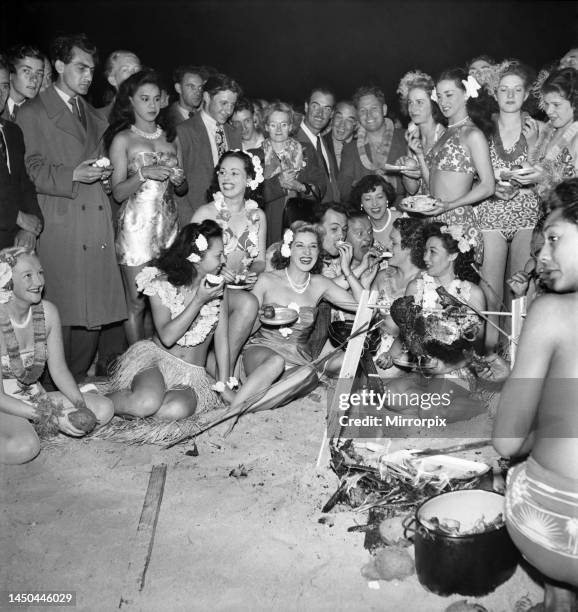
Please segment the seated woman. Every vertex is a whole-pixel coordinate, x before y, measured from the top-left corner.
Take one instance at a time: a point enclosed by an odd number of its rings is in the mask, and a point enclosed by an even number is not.
[[[42,299],[44,276],[40,262],[34,252],[22,247],[12,247],[0,251],[0,341],[1,363],[0,392],[0,463],[19,464],[33,459],[40,452],[40,441],[32,423],[40,421],[43,426],[50,426],[72,436],[83,436],[96,424],[103,425],[113,417],[112,402],[94,392],[81,393],[64,359],[60,321],[57,309],[53,304]],[[38,381],[46,365],[59,392],[46,393]]]
[[[155,331],[153,339],[136,342],[118,360],[108,386],[116,414],[171,420],[178,420],[220,405],[219,397],[212,388],[213,382],[205,368],[209,348],[214,339],[216,359],[216,370],[210,373],[223,381],[229,381],[229,360],[227,298],[222,278],[208,276],[218,274],[225,262],[222,230],[215,221],[207,220],[199,224],[190,224],[181,229],[172,245],[154,261],[154,267],[145,267],[137,277],[138,290],[149,296]]]
[[[575,610],[578,581],[578,458],[576,407],[576,382],[578,378],[578,359],[576,353],[578,337],[578,179],[571,179],[560,184],[547,202],[552,211],[546,220],[544,228],[545,243],[539,254],[539,261],[543,267],[553,293],[539,297],[531,304],[519,341],[514,368],[502,391],[494,425],[493,444],[498,453],[506,457],[523,457],[529,453],[529,458],[511,469],[507,479],[505,517],[509,534],[528,562],[539,570],[545,578],[544,610],[554,612]]]
[[[431,195],[437,199],[436,205],[423,214],[452,225],[466,225],[477,228],[477,221],[472,206],[493,195],[495,188],[494,175],[491,164],[487,136],[492,130],[490,111],[490,96],[471,76],[466,78],[466,74],[459,68],[443,72],[437,81],[434,99],[440,106],[442,112],[448,121],[447,129],[425,156],[426,171],[422,174]],[[481,262],[483,258],[483,245],[481,239],[476,246],[476,261]]]
[[[381,176],[376,174],[369,174],[361,178],[352,189],[350,200],[350,205],[353,209],[364,211],[369,218],[373,229],[374,244],[385,250],[389,243],[393,222],[402,214],[393,208],[396,195],[394,187]]]
[[[218,223],[223,232],[224,251],[226,262],[220,273],[227,284],[236,289],[240,287],[251,290],[255,284],[257,276],[265,270],[265,248],[267,225],[265,215],[254,200],[249,198],[263,181],[263,170],[258,156],[238,151],[228,151],[222,155],[217,165],[215,179],[211,189],[215,200],[200,207],[193,215],[192,222],[197,224],[209,219]],[[250,334],[258,309],[257,300],[247,291],[236,290],[228,292],[230,368],[232,373],[241,348]]]
[[[443,298],[447,294],[472,305],[478,310],[483,310],[485,306],[485,298],[481,289],[475,284],[477,276],[471,267],[476,240],[476,233],[464,226],[449,226],[438,221],[424,226],[422,234],[425,242],[424,257],[425,271],[408,284],[405,295],[413,298],[408,303],[413,303],[426,313],[438,318],[438,314],[450,301]],[[381,361],[391,363],[394,358],[400,357],[402,350],[402,342],[398,339],[391,348],[388,355],[382,357]],[[412,338],[417,341],[416,349],[420,347],[422,339],[419,330],[412,330]],[[471,310],[470,315],[473,323],[480,318]],[[451,363],[452,369],[455,369],[455,363]]]
[[[267,246],[282,239],[285,208],[289,200],[298,196],[312,203],[321,200],[325,193],[326,183],[324,170],[320,167],[315,150],[310,144],[301,144],[290,135],[294,125],[294,115],[292,107],[282,102],[274,102],[267,107],[264,114],[264,124],[266,132],[266,138],[261,147],[253,150],[261,159],[264,169],[264,183],[263,190],[264,208],[267,220]]]
[[[388,261],[388,267],[378,273],[371,288],[379,291],[378,304],[383,306],[382,314],[383,320],[381,327],[381,342],[377,356],[388,352],[399,332],[399,330],[389,313],[391,305],[396,299],[405,295],[408,284],[417,278],[425,266],[423,259],[425,242],[423,234],[424,223],[418,219],[404,218],[399,218],[394,221],[390,237],[390,249],[392,256]],[[378,358],[377,364],[381,365]]]
[[[353,296],[331,280],[319,274],[322,263],[319,257],[322,243],[322,237],[317,227],[298,220],[285,233],[282,246],[273,257],[274,271],[262,273],[252,291],[262,305],[290,307],[298,312],[296,323],[283,327],[261,326],[249,340],[243,352],[244,369],[249,375],[266,365],[273,367],[276,375],[274,380],[282,375],[285,369],[311,363],[311,357],[308,351],[308,340],[315,321],[317,305],[322,300],[337,304],[341,307],[352,311],[356,310],[355,301],[359,300],[363,287],[351,272],[352,247],[347,243],[339,243],[342,269],[350,285]],[[236,399],[244,392],[241,388]]]

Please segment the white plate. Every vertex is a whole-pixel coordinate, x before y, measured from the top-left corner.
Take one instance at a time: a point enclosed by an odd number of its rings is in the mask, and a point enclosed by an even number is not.
[[[241,285],[233,284],[227,284],[226,287],[227,287],[234,290],[243,290],[248,288],[249,287],[245,284],[239,284]]]
[[[262,315],[260,316],[260,320],[262,324],[270,326],[282,326],[289,325],[296,322],[299,318],[299,314],[295,310],[285,307],[279,307],[275,307],[275,318],[266,318]]]
[[[405,198],[400,202],[399,206],[403,211],[417,213],[427,212],[433,209],[436,205],[437,201],[429,196],[410,196]]]

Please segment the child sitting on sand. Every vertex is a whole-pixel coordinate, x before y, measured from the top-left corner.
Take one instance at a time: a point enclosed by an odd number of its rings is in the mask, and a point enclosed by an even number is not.
[[[578,458],[576,402],[578,377],[578,257],[578,179],[571,179],[557,186],[548,201],[551,210],[544,225],[545,242],[538,257],[546,283],[554,293],[540,296],[532,303],[521,334],[514,369],[503,389],[494,426],[493,443],[497,451],[505,457],[530,455],[528,459],[510,470],[507,481],[506,502],[506,523],[511,537],[526,559],[545,576],[544,610],[557,612],[574,610],[576,603],[575,590],[578,586]]]

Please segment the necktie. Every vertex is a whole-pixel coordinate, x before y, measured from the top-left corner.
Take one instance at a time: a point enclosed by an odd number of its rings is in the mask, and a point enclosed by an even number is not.
[[[3,130],[0,129],[0,167],[3,169],[8,167],[7,158],[7,150],[5,142]]]
[[[319,156],[322,161],[324,169],[327,175],[329,175],[329,171],[324,157],[323,152],[321,141],[321,136],[319,133],[317,136],[317,144],[316,149]]]
[[[86,128],[86,119],[83,112],[82,113],[81,107],[79,101],[77,97],[72,97],[71,101],[73,113],[80,122],[85,130]]]
[[[224,131],[222,125],[217,125],[215,133],[215,141],[217,149],[218,159],[226,152],[226,144]]]
[[[19,107],[19,105],[15,104],[14,105],[11,113],[9,113],[9,117],[10,121],[15,122],[17,114]]]

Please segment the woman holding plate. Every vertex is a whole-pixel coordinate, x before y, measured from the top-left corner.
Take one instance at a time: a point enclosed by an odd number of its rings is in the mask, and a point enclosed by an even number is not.
[[[484,97],[488,96],[472,76],[468,77],[462,69],[453,69],[443,72],[437,82],[436,89],[432,96],[439,105],[444,116],[448,121],[447,129],[424,158],[429,171],[428,182],[429,192],[435,200],[427,210],[422,210],[421,214],[452,225],[465,225],[478,228],[473,206],[493,194],[495,189],[495,180],[490,158],[488,141],[482,127],[489,132],[492,126],[485,107]],[[476,260],[482,262],[482,244],[480,240],[476,253]],[[475,116],[475,122],[469,115]]]
[[[319,228],[298,220],[285,233],[280,250],[276,251],[272,260],[275,271],[260,274],[253,291],[260,304],[265,306],[261,320],[264,324],[249,340],[243,352],[243,361],[245,372],[250,374],[266,366],[269,372],[276,372],[272,382],[281,376],[285,369],[312,363],[308,349],[308,340],[315,321],[317,305],[322,299],[353,312],[358,308],[356,302],[360,299],[363,287],[351,271],[352,248],[348,243],[342,242],[338,244],[343,272],[351,288],[352,295],[329,279],[320,274],[322,262],[320,258],[322,239]],[[277,308],[282,315],[280,326],[277,322]],[[295,310],[293,317],[287,317],[288,310]],[[374,274],[367,282],[372,283],[377,267]],[[236,397],[237,402],[243,390]]]

